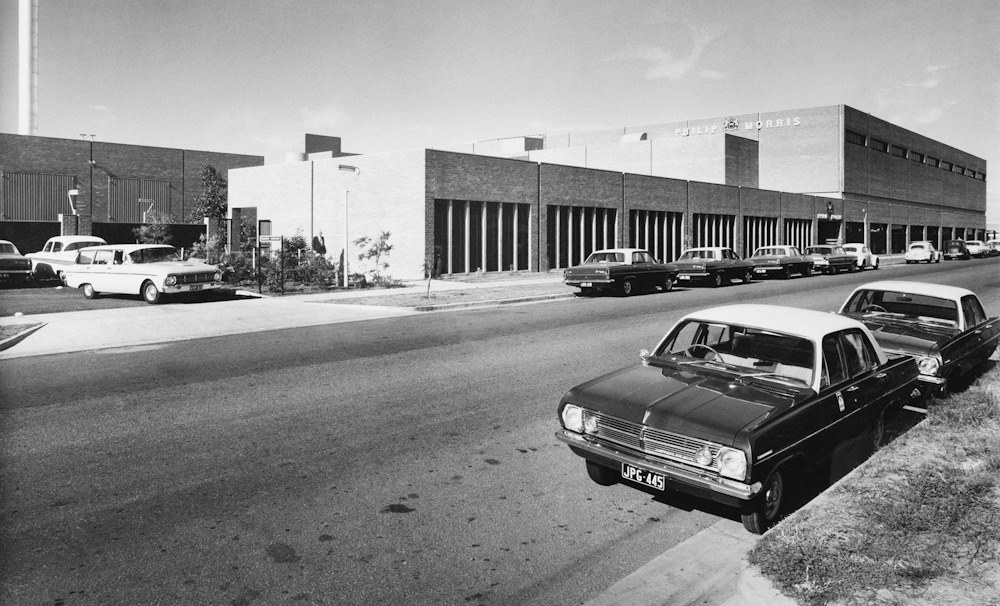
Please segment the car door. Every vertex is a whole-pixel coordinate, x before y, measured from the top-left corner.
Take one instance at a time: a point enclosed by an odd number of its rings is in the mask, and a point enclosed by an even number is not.
[[[104,249],[95,251],[92,262],[88,268],[88,278],[90,283],[97,292],[118,292],[114,287],[113,281],[109,275],[109,269],[112,265],[114,257],[114,250],[108,249]]]
[[[998,319],[988,319],[980,302],[975,295],[965,295],[961,301],[962,312],[964,319],[964,329],[955,348],[955,354],[963,357],[962,364],[963,370],[968,370],[990,355],[997,346],[997,334],[1000,330],[997,326]]]
[[[896,395],[894,391],[889,371],[880,367],[878,356],[869,340],[860,329],[850,329],[837,334],[850,383],[844,389],[845,408],[851,416],[846,425],[847,438],[862,435],[873,427],[882,412]]]
[[[632,271],[643,288],[649,288],[653,282],[653,277],[651,274],[652,269],[648,253],[640,251],[633,251],[631,261]]]

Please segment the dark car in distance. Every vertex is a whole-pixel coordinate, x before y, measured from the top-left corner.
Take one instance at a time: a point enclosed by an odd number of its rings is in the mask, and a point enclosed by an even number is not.
[[[685,250],[680,257],[673,262],[679,270],[678,281],[683,284],[689,284],[695,282],[706,283],[716,287],[731,283],[732,279],[738,279],[747,284],[752,280],[754,273],[754,264],[752,260],[740,258],[730,247],[698,247]]]
[[[922,397],[916,361],[908,355],[887,356],[862,322],[834,314],[770,305],[730,305],[691,313],[680,320],[651,352],[640,351],[641,363],[606,374],[569,389],[556,409],[561,426],[555,435],[586,461],[588,476],[600,486],[626,481],[654,491],[675,490],[739,509],[745,529],[759,534],[775,523],[782,512],[787,489],[805,479],[819,465],[847,452],[860,441],[881,442],[886,410]]]
[[[937,387],[931,392],[941,396],[946,395],[956,380],[978,367],[990,357],[1000,341],[1000,318],[989,318],[976,294],[966,289],[944,285],[902,281],[880,281],[859,286],[846,300],[839,313],[862,322],[869,328],[885,351],[910,355],[917,360],[921,380]]]
[[[842,271],[854,272],[857,268],[855,255],[846,251],[842,246],[836,245],[815,245],[806,247],[805,254],[809,255],[813,260],[814,268],[823,274],[835,275]]]
[[[949,260],[957,259],[966,260],[971,259],[971,254],[968,249],[964,240],[959,239],[947,240],[942,249],[944,259]]]
[[[595,292],[615,291],[627,297],[642,289],[650,290],[658,288],[665,292],[672,290],[679,270],[674,265],[661,263],[646,250],[631,248],[616,248],[595,251],[588,256],[584,263],[564,270],[564,284],[580,288],[581,294]]]
[[[757,277],[778,277],[789,280],[793,274],[798,274],[804,277],[812,276],[813,267],[813,258],[802,254],[796,246],[777,245],[758,248],[752,255],[750,259],[754,264],[754,272]]]
[[[9,284],[24,284],[30,279],[31,273],[31,260],[20,253],[16,246],[12,242],[5,240],[0,240],[0,283]]]

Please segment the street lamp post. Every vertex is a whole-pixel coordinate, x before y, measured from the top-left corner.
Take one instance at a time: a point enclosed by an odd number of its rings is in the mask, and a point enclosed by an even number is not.
[[[343,264],[342,270],[343,276],[343,286],[345,289],[349,287],[349,273],[348,269],[349,263],[349,231],[348,226],[349,206],[349,193],[360,173],[360,169],[355,166],[340,164],[337,169],[346,172],[353,172],[355,176],[350,187],[345,188],[343,228],[344,241]]]

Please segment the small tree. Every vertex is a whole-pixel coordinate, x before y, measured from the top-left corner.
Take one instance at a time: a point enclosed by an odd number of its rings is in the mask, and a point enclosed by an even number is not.
[[[153,211],[149,211],[146,215],[146,223],[132,230],[137,243],[146,244],[169,244],[172,239],[171,225],[174,221],[170,214]]]
[[[373,273],[373,280],[378,283],[382,278],[381,272],[389,267],[389,263],[383,260],[393,250],[393,245],[388,243],[391,233],[383,230],[377,239],[373,240],[367,236],[358,239],[354,241],[355,246],[364,250],[358,256],[359,261],[369,260],[374,261],[375,269]]]
[[[213,165],[206,165],[200,172],[202,188],[202,193],[195,198],[194,207],[190,215],[191,221],[200,222],[206,217],[225,218],[228,213],[228,195],[227,190],[228,184],[224,176]]]

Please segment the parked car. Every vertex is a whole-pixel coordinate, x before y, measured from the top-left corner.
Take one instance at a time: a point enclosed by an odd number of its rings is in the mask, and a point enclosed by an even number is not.
[[[651,352],[641,351],[641,363],[612,372],[569,389],[556,409],[561,426],[555,435],[586,461],[587,473],[596,484],[611,485],[623,480],[656,491],[675,490],[740,509],[744,527],[760,534],[780,518],[787,488],[805,480],[813,469],[860,439],[881,440],[885,410],[920,397],[917,364],[911,356],[888,356],[861,322],[835,314],[771,305],[731,305],[699,311],[683,317]]]
[[[78,250],[85,247],[108,244],[102,237],[71,235],[69,236],[55,236],[47,240],[41,251],[29,253],[25,256],[31,259],[33,276],[39,280],[62,279],[62,273],[66,266],[74,265]]]
[[[700,247],[685,250],[681,256],[672,263],[679,269],[678,278],[679,283],[706,282],[716,287],[731,283],[732,279],[737,278],[744,283],[749,283],[754,276],[754,261],[746,259],[741,259],[731,248],[723,247]]]
[[[187,293],[221,287],[221,271],[214,266],[198,262],[182,261],[178,252],[173,246],[149,244],[126,244],[88,247],[78,250],[76,263],[64,270],[66,285],[73,288],[82,288],[85,297],[93,298],[102,293],[139,294],[149,303],[159,303],[163,294]]]
[[[24,284],[30,279],[31,271],[31,261],[20,253],[16,246],[11,242],[7,240],[0,240],[0,283],[13,284]]]
[[[988,249],[987,256],[1000,256],[1000,240],[989,240],[985,243]]]
[[[984,242],[980,240],[969,240],[965,242],[970,256],[975,257],[987,257],[988,249]]]
[[[855,256],[856,264],[857,268],[863,270],[867,268],[879,269],[879,258],[871,251],[869,247],[861,243],[848,243],[843,245],[845,251]]]
[[[830,245],[814,245],[805,248],[805,253],[811,257],[813,261],[813,267],[822,273],[834,275],[842,271],[854,272],[856,268],[856,259],[855,255],[848,253],[842,246]]]
[[[915,241],[910,244],[904,255],[904,259],[907,264],[924,262],[931,263],[940,263],[941,259],[941,252],[937,250],[931,242],[927,241]]]
[[[997,347],[1000,336],[1000,318],[988,318],[978,297],[971,291],[957,287],[917,282],[883,281],[870,283],[857,288],[840,308],[841,314],[863,322],[872,332],[885,351],[911,355],[917,360],[921,380],[935,385],[937,395],[947,394],[955,380],[984,362]]]
[[[953,239],[946,242],[943,248],[943,255],[946,260],[960,259],[967,260],[971,258],[971,255],[964,241],[960,239]]]
[[[596,291],[615,291],[628,296],[640,289],[650,289],[659,288],[665,292],[672,290],[679,270],[675,265],[661,263],[646,250],[631,248],[614,248],[595,251],[580,265],[564,269],[564,281],[567,285],[580,288],[581,294]]]
[[[812,276],[813,262],[812,257],[803,255],[797,247],[780,245],[757,248],[751,257],[754,264],[754,272],[757,277],[779,277],[789,280],[794,272],[804,277]]]

